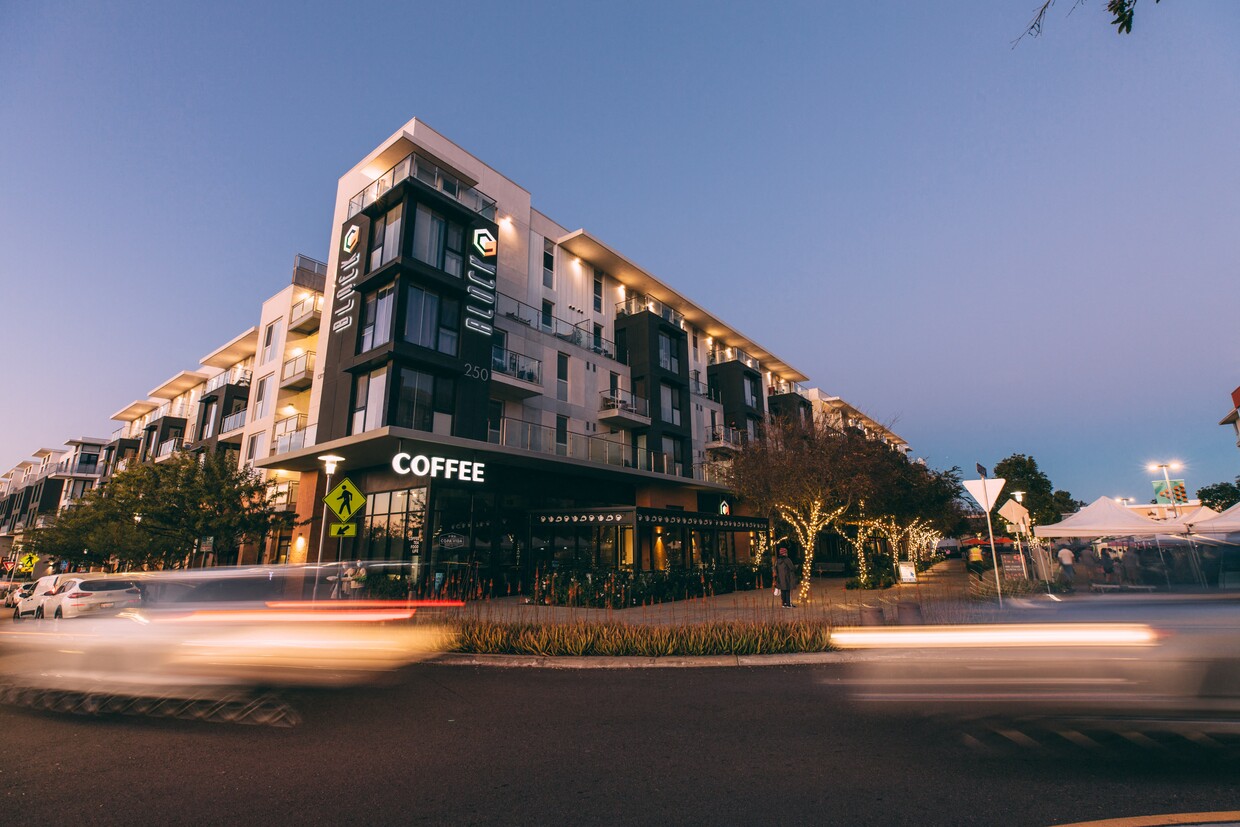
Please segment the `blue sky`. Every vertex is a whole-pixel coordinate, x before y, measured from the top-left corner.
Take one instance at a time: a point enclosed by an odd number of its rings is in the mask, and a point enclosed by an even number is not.
[[[1055,6],[1043,38],[1012,45],[1037,3],[1025,2],[928,3],[370,4],[0,4],[0,317],[7,354],[0,372],[0,469],[73,435],[108,435],[107,416],[256,321],[259,302],[287,282],[294,252],[325,256],[336,178],[407,119],[416,115],[533,192],[535,206],[568,227],[584,226],[904,436],[934,466],[989,464],[1014,451],[1033,454],[1055,483],[1079,496],[1151,496],[1147,460],[1177,457],[1191,488],[1240,474],[1240,452],[1219,420],[1240,377],[1236,338],[1240,106],[1240,3],[1213,2],[1141,4],[1132,36],[1115,36],[1100,0]]]

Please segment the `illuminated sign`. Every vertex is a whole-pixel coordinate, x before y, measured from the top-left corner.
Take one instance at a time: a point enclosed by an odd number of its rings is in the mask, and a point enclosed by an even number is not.
[[[344,233],[342,244],[342,250],[346,255],[352,253],[360,236],[360,228],[356,225],[351,225]]]
[[[494,257],[497,253],[497,240],[491,232],[485,228],[475,229],[473,236],[473,244],[478,254],[484,257]]]
[[[492,323],[496,300],[497,278],[497,239],[488,228],[476,228],[472,234],[472,247],[469,255],[464,326],[466,330],[488,337],[493,335]]]
[[[361,274],[362,253],[360,247],[360,243],[364,230],[362,222],[366,220],[363,216],[357,216],[348,223],[342,231],[341,252],[337,266],[331,328],[333,333],[339,333],[348,329],[353,325],[354,310],[358,307],[353,284]]]
[[[412,455],[402,451],[394,456],[391,463],[393,470],[399,474],[412,474],[416,476],[449,479],[479,483],[484,482],[485,463],[468,461],[441,457],[428,457],[424,455]]]

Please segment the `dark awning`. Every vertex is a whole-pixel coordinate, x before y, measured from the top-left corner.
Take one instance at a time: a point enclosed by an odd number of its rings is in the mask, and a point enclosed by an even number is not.
[[[628,525],[644,525],[738,532],[765,531],[769,529],[769,521],[762,517],[723,515],[706,512],[694,512],[627,506],[620,507],[544,510],[531,512],[531,525],[538,526],[563,524]]]

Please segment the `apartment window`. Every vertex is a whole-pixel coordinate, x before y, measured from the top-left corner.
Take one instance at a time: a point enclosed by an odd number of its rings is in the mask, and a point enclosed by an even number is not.
[[[488,441],[497,444],[501,443],[504,406],[502,400],[488,400]]]
[[[593,289],[593,308],[595,312],[603,312],[603,293],[604,289],[603,272],[597,268],[594,270]]]
[[[262,354],[260,364],[264,364],[272,360],[276,356],[279,323],[278,321],[268,325],[265,330]]]
[[[275,374],[270,374],[259,380],[255,389],[253,409],[250,418],[251,422],[257,421],[267,415],[273,394],[271,386]]]
[[[98,454],[93,454],[83,453],[79,455],[78,464],[78,473],[95,473],[98,463]]]
[[[414,255],[417,259],[457,277],[462,276],[463,244],[464,231],[460,225],[450,221],[422,205],[417,206],[414,232]]]
[[[213,399],[204,406],[203,411],[202,423],[200,427],[199,438],[201,440],[210,439],[214,434],[214,430],[216,422],[216,411],[218,403]]]
[[[557,353],[557,399],[561,401],[568,401],[569,397],[569,379],[568,372],[569,358],[567,354],[561,353]]]
[[[759,396],[758,381],[756,378],[749,376],[744,376],[744,382],[745,402],[746,406],[757,409]]]
[[[679,473],[679,466],[683,466],[683,446],[681,440],[673,437],[663,436],[661,442],[665,465],[662,470],[668,473]]]
[[[554,242],[548,238],[544,238],[543,255],[543,284],[545,288],[554,289],[554,278],[555,246]]]
[[[543,300],[541,308],[541,326],[545,329],[550,330],[553,326],[553,321],[554,303],[546,300]]]
[[[753,417],[746,417],[746,433],[749,441],[751,442],[757,439],[757,419]]]
[[[401,367],[396,389],[397,395],[395,418],[392,425],[426,431],[433,431],[434,409],[434,378],[429,374]]]
[[[394,289],[392,285],[388,285],[366,297],[363,303],[362,312],[359,353],[365,352],[391,341],[392,320],[394,305]]]
[[[660,332],[659,335],[659,363],[661,368],[675,373],[679,373],[680,367],[679,362],[678,341],[674,339],[668,334]]]
[[[265,453],[260,453],[265,444],[265,432],[261,432],[250,436],[247,442],[245,459],[246,463],[252,465],[255,460],[264,457]]]
[[[661,394],[661,418],[664,422],[677,426],[681,424],[682,418],[680,393],[678,389],[666,383],[662,383],[660,388]]]
[[[559,455],[567,455],[568,450],[568,417],[559,415],[556,418],[555,434],[556,452]]]
[[[699,352],[699,339],[697,331],[695,329],[692,335],[692,341],[693,361],[700,361]]]
[[[386,387],[387,367],[355,377],[351,415],[350,434],[358,434],[381,426],[383,417],[383,404]]]
[[[444,297],[410,284],[406,289],[406,300],[404,341],[454,356],[457,354],[459,343],[460,301]]]
[[[614,372],[610,372],[609,377],[609,389],[612,397],[614,399],[619,388],[619,380],[620,378],[618,374]]]
[[[593,327],[593,347],[596,352],[601,352],[603,348],[603,326],[599,324],[595,324]]]
[[[370,264],[368,269],[372,271],[394,259],[399,254],[402,205],[397,204],[384,215],[378,218],[372,226],[371,241]]]

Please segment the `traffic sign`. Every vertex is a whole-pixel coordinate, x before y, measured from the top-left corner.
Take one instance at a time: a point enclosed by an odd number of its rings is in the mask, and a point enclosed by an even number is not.
[[[330,534],[334,537],[357,537],[357,524],[352,522],[346,523],[332,523],[330,526]]]
[[[327,506],[338,516],[341,521],[349,521],[357,511],[363,507],[364,497],[361,492],[348,478],[344,478],[324,499]]]
[[[3,569],[6,573],[11,572],[15,565],[15,561],[11,560],[4,560],[2,563]]]
[[[19,564],[19,570],[23,572],[33,571],[34,567],[40,559],[37,555],[30,553],[22,557]]]

